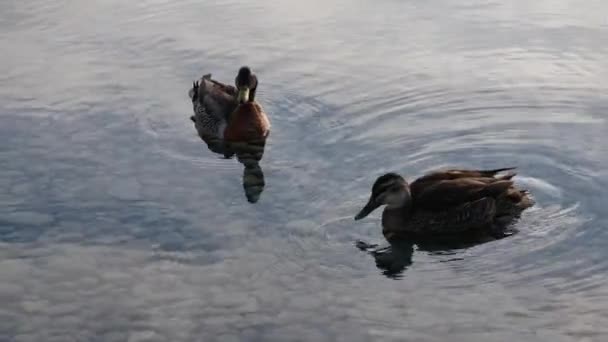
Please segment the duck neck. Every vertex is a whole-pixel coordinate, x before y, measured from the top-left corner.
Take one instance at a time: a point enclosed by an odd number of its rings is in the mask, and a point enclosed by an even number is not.
[[[255,87],[250,90],[249,97],[249,102],[253,102],[255,101],[255,97],[257,88],[257,84],[256,87]]]
[[[412,206],[411,201],[400,206],[390,207],[385,207],[384,211],[382,212],[386,215],[393,216],[397,216],[401,217],[408,216],[412,209]]]
[[[391,205],[387,205],[383,210],[382,219],[383,232],[386,238],[387,237],[402,230],[407,226],[410,213],[412,209],[412,199],[409,186],[405,184],[402,192],[400,192],[400,197],[398,201],[394,201]]]
[[[412,200],[411,193],[408,185],[406,183],[402,189],[397,196],[393,197],[386,206],[385,210],[398,210],[402,211],[405,209],[411,209]]]
[[[404,202],[401,206],[397,206],[385,207],[382,214],[382,222],[383,232],[385,235],[401,231],[408,225],[408,219],[410,214],[411,208],[411,202],[407,201],[409,202]]]

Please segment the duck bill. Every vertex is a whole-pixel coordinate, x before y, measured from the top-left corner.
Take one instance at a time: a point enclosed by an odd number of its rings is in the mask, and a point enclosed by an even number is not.
[[[238,90],[237,101],[240,103],[244,103],[249,101],[250,89],[247,87],[243,87],[245,88],[241,88]]]
[[[356,218],[353,219],[358,220],[362,219],[366,217],[372,212],[380,206],[380,205],[375,202],[371,197],[370,199],[366,205],[360,211],[355,217]]]

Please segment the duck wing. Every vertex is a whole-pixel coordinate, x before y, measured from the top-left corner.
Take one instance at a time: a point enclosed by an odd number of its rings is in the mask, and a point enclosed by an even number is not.
[[[191,89],[190,96],[193,100],[193,101],[198,100],[203,107],[206,113],[215,117],[220,120],[226,120],[238,105],[236,98],[236,88],[232,86],[224,84],[211,78],[211,74],[206,74],[200,80],[198,90],[195,95],[195,88]]]
[[[517,168],[515,167],[508,167],[504,168],[485,170],[457,169],[451,169],[434,171],[427,174],[417,179],[416,182],[436,181],[443,180],[449,180],[461,178],[491,178],[495,177],[498,173],[506,171],[511,171]],[[509,179],[515,176],[517,173],[511,172],[506,176],[502,176],[502,178],[507,177]]]
[[[415,210],[432,211],[442,211],[476,201],[486,197],[491,198],[497,198],[501,195],[506,193],[513,185],[512,180],[507,180],[489,177],[478,177],[474,178],[460,178],[444,180],[417,182],[412,183],[411,188]]]

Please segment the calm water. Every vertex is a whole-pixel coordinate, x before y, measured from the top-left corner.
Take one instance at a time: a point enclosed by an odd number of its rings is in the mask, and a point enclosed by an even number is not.
[[[563,0],[543,1],[430,0],[240,1],[5,0],[0,2],[0,297],[0,341],[471,341],[606,341],[608,337],[608,193],[608,122],[608,4],[604,1]],[[399,270],[390,278],[371,256],[354,248],[355,240],[383,243],[378,213],[356,224],[352,217],[365,202],[374,178],[386,171],[398,171],[411,178],[434,168],[447,166],[494,167],[519,165],[519,183],[532,191],[539,204],[521,217],[516,236],[466,249],[432,252],[416,248],[393,266]],[[274,125],[262,162],[266,186],[257,203],[248,203],[242,190],[243,165],[211,153],[198,137],[188,117],[193,112],[186,92],[194,79],[207,72],[229,82],[243,63],[252,66],[260,79],[259,97]]]

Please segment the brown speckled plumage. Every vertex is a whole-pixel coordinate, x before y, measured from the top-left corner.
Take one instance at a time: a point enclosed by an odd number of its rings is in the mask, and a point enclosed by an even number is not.
[[[401,236],[414,237],[430,237],[444,235],[458,235],[478,231],[494,234],[501,231],[524,210],[534,204],[527,191],[518,189],[511,180],[516,174],[512,172],[498,177],[498,172],[511,171],[514,167],[494,170],[448,170],[432,172],[419,178],[409,185],[403,178],[396,174],[390,173],[382,176],[375,182],[369,202],[355,219],[361,219],[382,204],[390,204],[384,209],[382,217],[383,232],[386,238],[390,240]],[[390,206],[391,202],[399,204]]]

